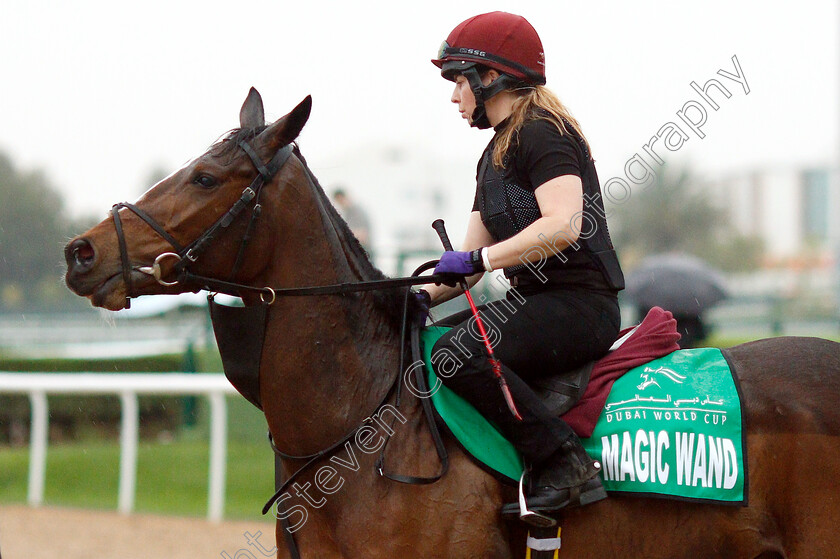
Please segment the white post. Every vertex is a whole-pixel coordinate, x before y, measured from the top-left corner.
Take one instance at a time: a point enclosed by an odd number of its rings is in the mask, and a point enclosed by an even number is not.
[[[31,405],[30,459],[29,468],[28,493],[28,505],[37,507],[43,503],[45,482],[47,445],[48,441],[48,403],[46,393],[42,390],[36,390],[29,393]]]
[[[210,410],[210,453],[209,476],[208,517],[209,521],[218,522],[222,520],[224,509],[226,462],[226,429],[227,423],[225,395],[219,391],[209,392]]]
[[[137,393],[131,391],[126,391],[121,393],[120,397],[122,405],[122,420],[120,438],[121,451],[118,508],[119,512],[126,515],[132,513],[134,504],[136,485],[136,476],[139,414]]]

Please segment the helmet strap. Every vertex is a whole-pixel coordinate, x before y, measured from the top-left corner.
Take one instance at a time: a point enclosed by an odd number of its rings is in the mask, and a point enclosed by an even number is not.
[[[499,77],[489,84],[484,85],[475,64],[461,72],[461,73],[467,80],[475,98],[476,106],[471,117],[470,122],[471,126],[481,129],[489,128],[492,126],[487,116],[485,102],[502,91],[513,88],[522,81],[507,74],[501,73]]]

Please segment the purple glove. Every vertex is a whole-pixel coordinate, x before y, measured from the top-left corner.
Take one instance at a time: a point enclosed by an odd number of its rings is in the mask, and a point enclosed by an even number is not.
[[[444,285],[454,286],[455,282],[460,280],[467,276],[484,271],[481,255],[481,248],[470,252],[464,251],[445,251],[442,255],[434,270],[435,274],[449,275],[452,281],[444,281]]]

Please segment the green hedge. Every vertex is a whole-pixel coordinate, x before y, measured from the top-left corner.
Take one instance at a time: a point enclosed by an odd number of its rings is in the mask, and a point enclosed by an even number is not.
[[[49,395],[51,438],[58,441],[117,436],[121,417],[121,406],[118,396]],[[16,372],[94,372],[110,373],[149,372],[171,372],[198,368],[198,363],[207,362],[216,363],[212,355],[195,357],[188,363],[186,355],[177,354],[102,360],[92,359],[28,359],[0,357],[0,370]],[[166,431],[175,431],[185,424],[190,425],[197,423],[200,408],[195,397],[165,396],[154,395],[139,397],[140,431],[141,438],[153,438]],[[27,441],[30,416],[30,407],[28,395],[0,395],[0,443],[23,444]]]
[[[30,359],[0,356],[0,370],[4,371],[23,372],[137,372],[181,371],[185,355],[178,354],[142,357],[137,357],[114,359],[66,359],[62,358]]]

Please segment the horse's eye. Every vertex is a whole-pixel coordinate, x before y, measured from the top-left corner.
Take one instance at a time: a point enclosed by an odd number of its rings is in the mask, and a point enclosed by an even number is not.
[[[211,188],[217,185],[216,179],[210,176],[206,175],[199,175],[194,179],[194,183],[195,183],[204,188]]]

